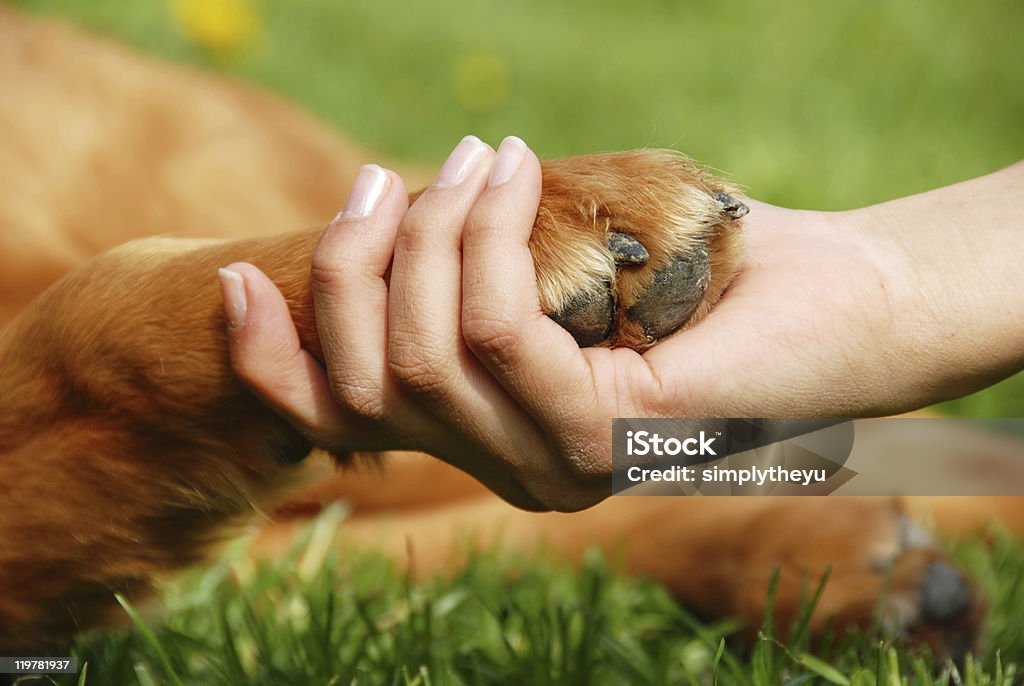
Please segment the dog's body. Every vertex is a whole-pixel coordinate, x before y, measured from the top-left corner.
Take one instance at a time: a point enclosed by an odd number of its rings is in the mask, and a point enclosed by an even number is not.
[[[238,84],[153,62],[72,29],[0,12],[0,326],[0,478],[6,489],[0,508],[0,652],[35,647],[109,620],[115,591],[141,597],[160,577],[201,560],[211,544],[257,509],[272,509],[287,501],[317,505],[343,496],[355,511],[342,530],[347,539],[376,546],[425,575],[456,565],[461,537],[525,547],[542,542],[572,558],[592,544],[622,551],[628,568],[658,580],[703,614],[759,621],[772,568],[782,566],[776,612],[783,624],[798,608],[802,579],[835,568],[814,623],[870,626],[886,584],[899,627],[942,651],[975,635],[983,604],[976,597],[940,617],[920,598],[934,571],[951,569],[938,551],[907,534],[904,504],[894,499],[758,499],[618,498],[576,515],[539,515],[511,510],[461,473],[425,456],[385,456],[383,475],[346,472],[297,495],[285,488],[325,462],[311,457],[303,468],[291,465],[309,450],[308,443],[245,390],[230,371],[215,271],[230,262],[246,259],[263,268],[284,291],[307,348],[318,349],[308,292],[309,259],[319,231],[279,235],[280,230],[324,225],[337,211],[365,153],[278,100]],[[618,189],[655,177],[665,196],[724,189],[674,157],[653,152],[546,163],[544,208],[533,245],[543,299],[555,311],[592,276],[583,265],[558,262],[596,226],[595,197],[652,249],[651,270],[618,279],[625,298],[639,298],[651,271],[670,257],[674,242],[662,214],[617,197]],[[965,529],[995,513],[993,503],[937,502],[938,522]],[[732,219],[721,218],[721,233],[709,238],[715,275],[731,273],[738,256]],[[255,553],[272,554],[288,543],[291,517],[262,535]],[[702,316],[727,283],[713,282],[694,317]],[[377,514],[384,509],[398,512],[383,534]],[[1016,523],[1017,507],[1007,504],[1005,516]],[[957,593],[970,591],[957,575]],[[129,243],[137,237],[174,235]]]

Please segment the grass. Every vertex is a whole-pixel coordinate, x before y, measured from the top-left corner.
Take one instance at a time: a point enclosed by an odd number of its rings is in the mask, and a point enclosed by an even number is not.
[[[487,554],[476,556],[460,574],[414,585],[383,559],[367,553],[328,556],[322,565],[302,564],[305,542],[277,563],[255,567],[231,551],[217,564],[176,584],[168,595],[170,614],[153,628],[123,599],[135,630],[109,631],[78,644],[75,652],[99,683],[140,684],[288,685],[292,684],[499,685],[578,686],[670,684],[763,686],[785,684],[841,684],[891,686],[902,684],[1016,684],[1024,651],[1022,627],[1024,550],[1008,536],[996,534],[990,545],[975,541],[961,545],[955,555],[975,574],[993,600],[987,650],[959,667],[934,663],[928,655],[907,652],[881,634],[837,636],[813,646],[800,624],[789,641],[777,639],[769,617],[751,648],[734,639],[737,626],[728,622],[708,626],[691,616],[655,584],[623,576],[595,552],[573,570],[547,555],[527,559]],[[70,674],[60,684],[78,683]]]
[[[756,198],[788,206],[839,209],[874,203],[989,172],[1024,157],[1024,4],[1017,0],[909,2],[781,3],[773,1],[589,0],[438,0],[426,4],[397,0],[262,0],[251,3],[256,31],[226,48],[182,29],[167,1],[147,0],[15,0],[15,5],[72,19],[172,60],[213,68],[259,83],[301,103],[358,140],[393,158],[436,164],[467,131],[494,142],[510,132],[524,137],[543,157],[653,145],[682,149],[743,183]],[[300,575],[292,558],[262,569],[246,569],[226,560],[171,587],[167,620],[146,629],[136,613],[136,630],[102,633],[74,649],[90,665],[87,683],[136,684],[654,684],[1012,684],[1024,657],[1023,547],[1004,535],[993,542],[967,541],[956,551],[993,599],[987,648],[961,671],[928,662],[877,636],[844,637],[824,646],[779,642],[768,624],[751,652],[728,640],[735,627],[698,623],[654,585],[625,577],[594,557],[577,573],[544,556],[524,563],[480,555],[459,577],[413,585],[372,555],[358,554]],[[1019,376],[943,408],[964,416],[1024,416],[1024,378]],[[199,0],[190,7],[215,7],[227,0]]]

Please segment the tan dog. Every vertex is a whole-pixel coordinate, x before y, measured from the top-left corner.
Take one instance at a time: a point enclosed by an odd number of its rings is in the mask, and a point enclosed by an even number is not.
[[[514,511],[460,472],[424,456],[385,456],[383,473],[345,473],[300,494],[287,489],[322,460],[295,466],[311,446],[249,393],[229,370],[216,268],[242,259],[260,266],[284,291],[307,349],[318,350],[308,290],[310,256],[320,230],[280,235],[281,230],[325,225],[337,210],[365,152],[269,95],[221,78],[160,64],[74,30],[0,11],[0,324],[0,480],[5,486],[0,519],[0,653],[39,647],[112,619],[114,591],[139,599],[167,574],[203,560],[213,544],[260,510],[289,501],[316,506],[336,497],[349,499],[355,514],[342,528],[346,539],[379,547],[424,576],[456,565],[461,537],[527,548],[543,541],[572,558],[590,544],[624,552],[628,568],[662,582],[684,602],[709,616],[737,615],[753,626],[762,616],[765,589],[774,567],[782,568],[776,615],[783,626],[798,611],[802,581],[835,566],[814,625],[869,626],[887,587],[886,611],[894,627],[944,653],[961,653],[976,636],[983,605],[968,582],[932,546],[921,546],[897,499],[617,498],[575,516]],[[687,305],[686,324],[697,322],[717,300],[739,262],[739,208],[726,189],[675,153],[647,151],[547,162],[541,208],[531,241],[543,306],[581,339],[642,347],[665,332],[655,313],[638,320],[625,315],[627,308],[646,301],[654,275],[703,248],[711,279],[700,299]],[[649,255],[639,267],[618,268],[608,232],[627,234],[645,247]],[[272,555],[289,541],[293,517],[265,531],[256,552]],[[992,514],[991,506],[976,503],[977,510],[950,520],[967,527]],[[384,509],[399,511],[384,534],[375,515]],[[592,305],[615,320],[595,320]]]

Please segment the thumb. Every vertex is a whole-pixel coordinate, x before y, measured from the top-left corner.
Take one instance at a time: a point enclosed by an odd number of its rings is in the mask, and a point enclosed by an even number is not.
[[[284,298],[273,282],[256,267],[247,263],[234,263],[218,270],[220,285],[228,327],[228,345],[232,369],[245,385],[263,401],[316,443],[326,427],[337,426],[343,420],[332,398],[325,370],[313,356],[303,348]]]

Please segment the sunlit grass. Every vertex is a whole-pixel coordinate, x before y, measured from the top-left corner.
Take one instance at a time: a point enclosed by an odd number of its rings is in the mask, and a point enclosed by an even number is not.
[[[145,620],[123,599],[136,628],[107,632],[82,642],[74,649],[81,663],[89,664],[89,684],[397,684],[440,685],[485,684],[579,686],[666,684],[773,686],[781,684],[843,684],[889,686],[900,684],[1014,684],[1024,652],[1024,550],[998,533],[991,544],[965,543],[957,553],[993,599],[987,648],[958,667],[934,663],[927,654],[909,652],[882,634],[836,636],[813,644],[805,626],[811,603],[790,639],[782,640],[768,620],[752,645],[737,640],[735,623],[705,624],[692,617],[655,584],[623,576],[595,552],[573,569],[551,556],[477,556],[460,573],[425,584],[412,583],[383,559],[368,553],[334,554],[305,574],[299,561],[305,542],[274,564],[255,566],[239,557],[237,547],[218,563],[177,583],[168,596],[169,614],[163,621]]]

